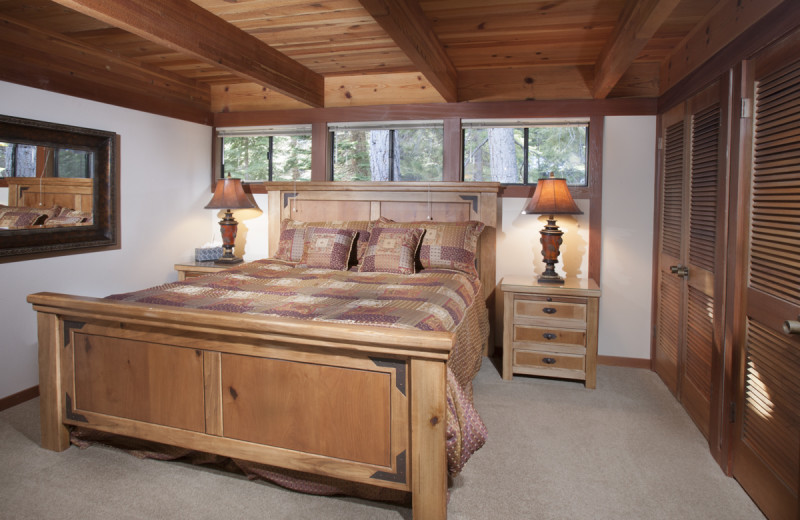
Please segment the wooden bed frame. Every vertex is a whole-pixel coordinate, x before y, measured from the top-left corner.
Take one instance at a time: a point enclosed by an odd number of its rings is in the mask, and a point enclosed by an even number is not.
[[[20,207],[35,207],[41,205],[45,207],[59,206],[83,212],[91,213],[93,205],[93,179],[69,178],[32,178],[12,177],[7,179],[9,190],[9,206]]]
[[[38,313],[42,446],[59,452],[69,446],[69,424],[351,481],[411,492],[414,518],[446,518],[447,477],[446,446],[446,362],[455,341],[453,333],[383,328],[133,304],[49,293],[36,293],[27,298]],[[496,183],[301,183],[268,185],[270,253],[275,251],[281,217],[293,216],[296,220],[367,220],[384,216],[397,220],[480,220],[487,225],[479,243],[480,272],[488,301],[495,287],[495,236],[499,215]]]

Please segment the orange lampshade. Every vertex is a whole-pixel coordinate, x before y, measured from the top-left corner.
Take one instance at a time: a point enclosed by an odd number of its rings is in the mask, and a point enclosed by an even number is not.
[[[254,208],[258,206],[247,196],[242,187],[241,180],[228,177],[217,181],[216,187],[212,199],[205,207],[205,209],[239,209]]]
[[[561,178],[553,178],[551,172],[551,177],[539,179],[536,186],[535,192],[523,210],[521,214],[544,214],[548,215],[563,214],[582,214],[582,212],[573,200],[565,179]]]

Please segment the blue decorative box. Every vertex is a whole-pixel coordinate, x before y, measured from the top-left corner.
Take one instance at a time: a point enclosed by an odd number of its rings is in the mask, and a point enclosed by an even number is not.
[[[195,260],[199,262],[214,261],[222,257],[223,253],[223,247],[206,247],[202,248],[195,248]]]

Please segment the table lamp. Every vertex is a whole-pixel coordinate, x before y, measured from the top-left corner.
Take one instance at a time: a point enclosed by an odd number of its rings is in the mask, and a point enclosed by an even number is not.
[[[244,192],[240,179],[234,179],[229,176],[217,181],[213,197],[204,209],[225,209],[224,218],[219,222],[223,244],[223,256],[216,260],[215,264],[237,264],[243,261],[242,258],[234,256],[233,251],[238,225],[232,214],[232,209],[239,209],[256,208],[257,206]]]
[[[561,214],[583,214],[573,200],[565,179],[561,178],[555,178],[551,171],[549,177],[539,179],[534,193],[523,210],[521,214],[543,214],[548,215],[546,226],[541,230],[542,253],[546,268],[538,280],[541,283],[563,284],[564,280],[555,271],[555,265],[558,261],[563,232],[557,227],[554,215]]]

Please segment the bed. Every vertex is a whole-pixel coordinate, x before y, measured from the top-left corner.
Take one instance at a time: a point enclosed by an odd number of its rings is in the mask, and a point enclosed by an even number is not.
[[[53,227],[91,225],[93,220],[92,216],[93,194],[93,179],[75,178],[21,178],[14,177],[6,179],[9,188],[8,205],[0,205],[0,229],[22,229],[34,227]]]
[[[69,426],[78,426],[392,490],[410,492],[414,518],[447,518],[447,484],[448,363],[458,343],[454,331],[391,327],[215,310],[37,292],[27,298],[38,314],[42,446],[59,452],[69,446]],[[432,220],[442,222],[479,221],[483,228],[478,241],[476,269],[480,282],[478,298],[492,307],[495,282],[495,236],[499,215],[496,183],[274,183],[268,186],[269,247],[271,257],[278,252],[282,221],[355,221],[387,219],[397,222]],[[287,403],[274,395],[292,396],[293,409],[276,412]]]

